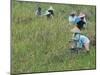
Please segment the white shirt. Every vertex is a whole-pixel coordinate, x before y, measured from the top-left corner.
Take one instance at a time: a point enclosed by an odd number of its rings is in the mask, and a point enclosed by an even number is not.
[[[73,16],[69,16],[69,23],[73,23],[74,24],[77,17],[78,16],[71,17]]]

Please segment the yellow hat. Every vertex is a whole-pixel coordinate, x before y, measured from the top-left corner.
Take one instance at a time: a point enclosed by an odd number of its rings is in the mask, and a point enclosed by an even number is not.
[[[76,27],[75,26],[72,30],[71,28],[71,32],[76,33],[81,33],[80,29]]]

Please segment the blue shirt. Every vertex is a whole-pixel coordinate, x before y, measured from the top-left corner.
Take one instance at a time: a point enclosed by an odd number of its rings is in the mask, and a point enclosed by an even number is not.
[[[77,41],[77,46],[78,48],[82,48],[84,44],[85,44],[90,42],[89,38],[83,35],[79,34],[78,33],[75,37],[75,38]]]
[[[76,24],[80,21],[81,21],[80,17],[77,17],[75,20],[75,24]]]

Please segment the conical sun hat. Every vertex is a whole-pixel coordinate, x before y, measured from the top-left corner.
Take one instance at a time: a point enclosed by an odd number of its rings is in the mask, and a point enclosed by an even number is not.
[[[52,6],[50,6],[48,10],[54,10]]]
[[[71,28],[71,32],[74,33],[81,33],[80,29],[76,27],[75,26],[72,30]]]

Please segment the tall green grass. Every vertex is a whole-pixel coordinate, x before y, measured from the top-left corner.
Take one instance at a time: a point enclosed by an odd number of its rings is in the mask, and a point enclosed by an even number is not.
[[[39,17],[35,16],[35,12],[34,14],[37,4],[38,3],[32,2],[19,2],[15,0],[13,0],[12,3],[12,23],[11,27],[12,33],[12,45],[11,43],[12,51],[12,67],[11,72],[14,73],[21,73],[40,72],[45,72],[58,71],[71,70],[90,69],[95,69],[96,67],[96,57],[95,53],[96,49],[95,47],[91,47],[90,49],[90,53],[91,54],[87,55],[83,52],[81,52],[78,54],[71,54],[69,50],[69,42],[68,42],[71,38],[72,35],[70,31],[71,27],[68,23],[68,21],[67,19],[70,12],[74,10],[79,12],[81,11],[87,13],[88,17],[87,16],[88,22],[88,29],[84,31],[83,30],[84,34],[89,35],[89,33],[93,34],[97,33],[95,31],[96,22],[95,24],[95,6],[89,6],[71,5],[57,4],[43,3],[39,3],[42,8],[43,11],[49,8],[50,4],[51,5],[53,6],[55,10],[54,12],[56,13],[54,17],[54,18],[48,20],[45,16]]]

